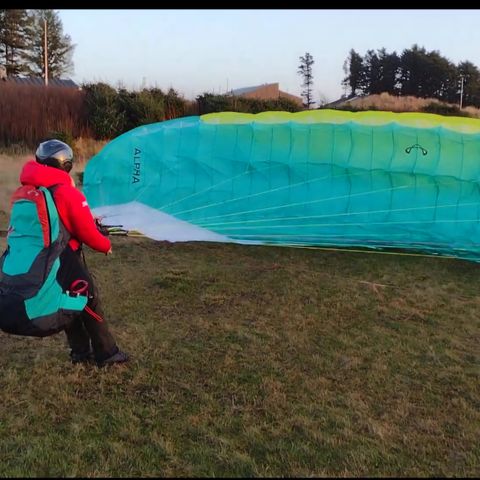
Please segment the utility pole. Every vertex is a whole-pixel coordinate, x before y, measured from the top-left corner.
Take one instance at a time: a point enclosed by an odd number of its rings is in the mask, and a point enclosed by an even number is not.
[[[462,109],[463,101],[463,91],[464,79],[464,75],[462,75],[460,76],[461,80],[461,84],[460,97],[460,109]]]
[[[47,21],[45,17],[44,20],[44,52],[45,56],[44,60],[45,68],[44,75],[45,73],[45,86],[48,86],[48,55],[47,34]]]

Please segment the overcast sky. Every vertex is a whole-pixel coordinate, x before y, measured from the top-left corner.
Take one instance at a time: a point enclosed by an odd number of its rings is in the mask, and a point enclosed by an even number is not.
[[[313,87],[314,99],[335,100],[345,92],[341,82],[344,77],[343,65],[351,48],[363,56],[370,49],[376,50],[384,47],[387,51],[400,53],[416,44],[430,51],[435,50],[455,64],[468,59],[480,68],[480,10],[282,10],[223,10],[217,9],[195,10],[73,10],[58,10],[64,29],[76,46],[73,58],[75,70],[71,77],[78,82],[103,81],[117,87],[120,82],[129,89],[154,86],[164,89],[172,87],[189,100],[205,92],[223,93],[227,90],[269,83],[279,82],[281,90],[297,95],[301,94],[302,79],[297,72],[301,57],[308,51],[313,57]]]

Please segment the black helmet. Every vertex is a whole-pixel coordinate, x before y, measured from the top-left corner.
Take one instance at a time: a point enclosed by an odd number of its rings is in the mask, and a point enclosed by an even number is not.
[[[60,140],[52,139],[42,142],[37,148],[35,156],[38,163],[39,163],[57,168],[70,172],[73,162],[73,152],[70,146]]]

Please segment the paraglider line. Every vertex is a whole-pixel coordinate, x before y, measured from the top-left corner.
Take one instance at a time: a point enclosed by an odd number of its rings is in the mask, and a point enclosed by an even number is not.
[[[406,212],[424,210],[438,208],[436,209],[445,208],[450,208],[464,206],[470,206],[474,205],[478,206],[479,202],[471,202],[467,203],[459,204],[435,205],[422,207],[416,207],[397,209],[390,209],[354,212],[349,212],[333,214],[313,216],[280,217],[266,219],[246,220],[234,221],[230,222],[206,223],[200,222],[195,224],[206,228],[221,225],[228,225],[252,223],[260,223],[276,221],[311,219],[328,218],[334,218],[344,216],[350,216],[357,215],[386,213],[399,212]]]
[[[479,219],[465,220],[455,220],[426,220],[404,221],[378,222],[341,223],[306,224],[288,225],[267,225],[260,227],[265,229],[287,228],[300,228],[323,227],[349,227],[354,226],[377,225],[400,225],[423,224],[432,223],[436,224],[443,223],[469,223],[473,222],[478,223]],[[233,230],[258,229],[258,226],[238,226],[236,227],[224,227],[226,228],[219,227],[215,231]]]
[[[249,199],[258,196],[275,192],[286,189],[291,189],[291,188],[327,179],[336,179],[344,177],[350,177],[358,175],[366,175],[371,173],[362,171],[358,173],[349,173],[331,176],[330,174],[323,177],[318,177],[314,179],[310,179],[306,181],[267,190],[253,194],[235,198],[202,206],[191,209],[178,212],[174,212],[169,214],[176,216],[200,210],[241,200]],[[319,200],[311,202],[304,202],[299,204],[281,205],[277,207],[271,207],[274,208],[279,208],[287,206],[315,203]],[[321,201],[347,197],[351,195],[347,195],[342,197],[333,197],[329,199],[322,199]],[[260,210],[254,210],[250,212],[255,212]],[[208,217],[206,218],[208,219],[216,217]],[[249,212],[241,212],[244,213],[251,213]],[[224,215],[221,215],[217,217],[221,217]]]
[[[373,194],[383,192],[397,190],[412,187],[412,184],[408,184],[397,187],[383,189],[373,190],[348,195],[344,195],[322,199],[305,202],[300,202],[288,204],[284,204],[272,207],[268,207],[260,209],[250,210],[221,215],[217,215],[203,218],[203,220],[208,220],[216,218],[222,218],[239,215],[254,213],[258,212],[269,211],[281,208],[287,208],[296,206],[307,205],[329,201],[338,200],[345,198],[349,198],[355,196],[361,196]],[[249,196],[244,198],[250,198]]]

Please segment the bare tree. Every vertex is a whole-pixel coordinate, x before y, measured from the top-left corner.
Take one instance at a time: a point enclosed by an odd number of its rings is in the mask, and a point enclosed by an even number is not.
[[[300,57],[300,64],[297,73],[303,77],[303,81],[302,86],[305,88],[302,92],[302,96],[305,100],[305,105],[309,110],[311,105],[315,103],[313,99],[312,90],[313,81],[312,66],[314,63],[313,57],[310,53],[306,52],[305,55]]]

